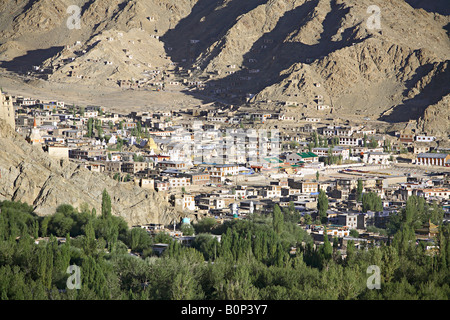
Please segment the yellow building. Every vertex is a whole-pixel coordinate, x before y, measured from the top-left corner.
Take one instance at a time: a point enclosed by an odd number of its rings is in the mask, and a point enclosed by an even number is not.
[[[153,151],[155,155],[156,154],[159,154],[161,151],[158,147],[154,140],[151,138],[149,138],[147,142],[143,148],[144,150]]]

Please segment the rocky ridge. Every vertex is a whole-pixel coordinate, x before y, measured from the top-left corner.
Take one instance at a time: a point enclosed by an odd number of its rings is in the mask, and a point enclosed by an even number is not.
[[[59,205],[69,204],[79,208],[84,204],[96,209],[97,213],[101,213],[101,205],[102,193],[105,188],[111,197],[113,214],[123,217],[130,226],[139,224],[152,223],[170,224],[173,220],[179,221],[180,213],[175,211],[158,193],[150,190],[145,190],[130,183],[120,183],[100,173],[92,172],[78,165],[67,160],[61,161],[50,158],[40,147],[30,145],[8,125],[0,119],[0,200],[9,200],[26,202],[34,207],[37,214],[42,215],[52,214]]]

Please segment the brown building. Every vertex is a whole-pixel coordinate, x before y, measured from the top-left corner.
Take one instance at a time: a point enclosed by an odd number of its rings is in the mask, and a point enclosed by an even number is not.
[[[319,186],[317,182],[303,181],[294,181],[293,179],[289,179],[288,182],[289,187],[291,188],[300,190],[301,193],[314,193],[318,192],[318,190]]]
[[[119,173],[121,172],[121,168],[122,164],[120,161],[108,161],[106,162],[105,163],[105,172],[115,173]]]
[[[408,143],[413,143],[414,141],[415,136],[412,132],[408,131],[403,131],[405,132],[400,133],[400,142],[403,143],[410,144]]]
[[[206,173],[187,173],[185,174],[179,175],[190,179],[191,185],[204,185],[210,182],[210,174]]]
[[[144,171],[148,168],[148,163],[146,162],[126,162],[122,163],[121,169],[123,173],[135,174],[139,172]]]

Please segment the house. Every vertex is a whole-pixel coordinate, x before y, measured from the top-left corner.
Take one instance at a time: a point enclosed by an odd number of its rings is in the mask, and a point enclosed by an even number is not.
[[[353,135],[355,136],[349,136],[339,137],[339,145],[352,146],[358,146],[362,145],[363,141],[363,138],[359,136]]]
[[[119,161],[109,161],[105,162],[105,171],[111,173],[120,173],[121,171],[122,163]]]
[[[331,151],[333,156],[338,157],[342,157],[342,160],[345,160],[349,159],[349,150],[350,149],[342,147],[336,146],[331,149]],[[320,157],[328,157],[329,153],[329,148],[324,148],[318,147],[312,149],[312,152]]]
[[[303,162],[306,163],[317,163],[319,160],[319,156],[316,154],[312,152],[305,152],[301,153],[292,153],[287,155],[286,158],[285,162],[289,164],[294,164]]]
[[[202,197],[197,200],[197,204],[199,208],[199,209],[203,210],[218,209],[223,209],[226,207],[225,200],[217,197]]]
[[[326,127],[321,129],[322,133],[322,135],[327,136],[334,136],[336,134],[336,130],[334,126],[328,126]]]
[[[212,166],[207,168],[207,172],[210,174],[210,178],[211,182],[216,183],[220,183],[224,181],[227,176],[234,176],[239,174],[239,166],[237,165],[229,164],[226,164],[222,165]]]
[[[336,135],[339,136],[346,137],[344,136],[350,137],[355,131],[353,127],[348,127],[345,126],[341,127],[336,127]]]
[[[415,136],[410,130],[406,130],[406,131],[401,132],[399,138],[401,143],[408,144],[412,143],[414,142],[414,138]]]
[[[252,213],[255,211],[262,211],[264,207],[264,203],[258,201],[252,200],[243,200],[245,201],[241,201],[239,205],[239,208],[241,212],[247,212]]]
[[[94,118],[98,117],[98,111],[85,111],[84,113],[84,117],[89,118]]]
[[[336,218],[336,224],[344,226],[346,226],[350,229],[365,229],[366,227],[366,215],[362,214],[354,213],[341,213],[343,214],[338,214]]]
[[[378,152],[369,152],[363,154],[363,161],[364,163],[373,164],[389,164],[390,153]]]
[[[419,142],[415,142],[413,146],[413,150],[414,154],[427,153],[431,150],[431,146],[429,143]]]
[[[147,162],[134,162],[129,161],[131,162],[126,162],[122,163],[121,169],[123,173],[135,174],[142,171],[145,171],[149,166]]]
[[[450,189],[442,188],[427,188],[425,189],[420,189],[416,190],[417,195],[426,198],[426,199],[431,198],[435,198],[450,199]]]
[[[388,211],[383,211],[385,212],[375,212],[374,223],[375,227],[380,228],[386,229],[386,228],[388,225],[390,217],[390,215]]]
[[[307,133],[311,133],[317,130],[315,125],[313,124],[305,124],[303,127],[303,132]]]
[[[308,117],[304,119],[305,121],[310,122],[320,122],[321,120],[320,118],[316,118]]]
[[[175,207],[181,209],[181,210],[185,210],[194,211],[196,208],[195,203],[195,199],[193,195],[188,194],[184,194],[180,196],[174,196],[174,203]]]
[[[172,177],[168,179],[170,187],[171,188],[183,187],[190,186],[190,179],[186,177]]]
[[[268,187],[267,187],[262,190],[262,196],[265,198],[270,198],[281,197],[281,187],[279,186],[270,186]]]
[[[155,181],[152,179],[145,178],[141,178],[139,181],[139,185],[141,188],[148,189],[155,189]]]
[[[157,163],[156,168],[163,170],[169,169],[184,170],[188,169],[189,165],[188,163],[181,161],[162,161]]]
[[[278,116],[278,120],[285,121],[293,121],[295,120],[295,116],[293,115],[281,114]]]
[[[436,138],[433,136],[420,135],[416,136],[416,141],[419,142],[430,142],[435,141]]]
[[[204,185],[210,182],[210,174],[208,173],[204,173],[201,172],[197,173],[185,173],[180,175],[180,176],[187,177],[190,181],[191,185]]]
[[[300,193],[305,193],[309,194],[314,193],[314,194],[318,192],[319,188],[319,184],[317,182],[305,181],[296,181],[293,179],[288,179],[288,184],[290,188],[299,190]]]
[[[155,190],[159,192],[162,191],[168,191],[170,186],[169,182],[167,181],[165,181],[155,180],[154,185]]]

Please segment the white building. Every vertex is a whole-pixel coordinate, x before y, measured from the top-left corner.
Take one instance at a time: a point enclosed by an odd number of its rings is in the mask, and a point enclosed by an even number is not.
[[[363,162],[370,164],[389,164],[390,153],[378,152],[367,152],[369,153],[364,153],[363,158]]]
[[[418,135],[417,137],[416,135],[416,141],[419,142],[431,142],[435,140],[436,138],[433,136]]]

